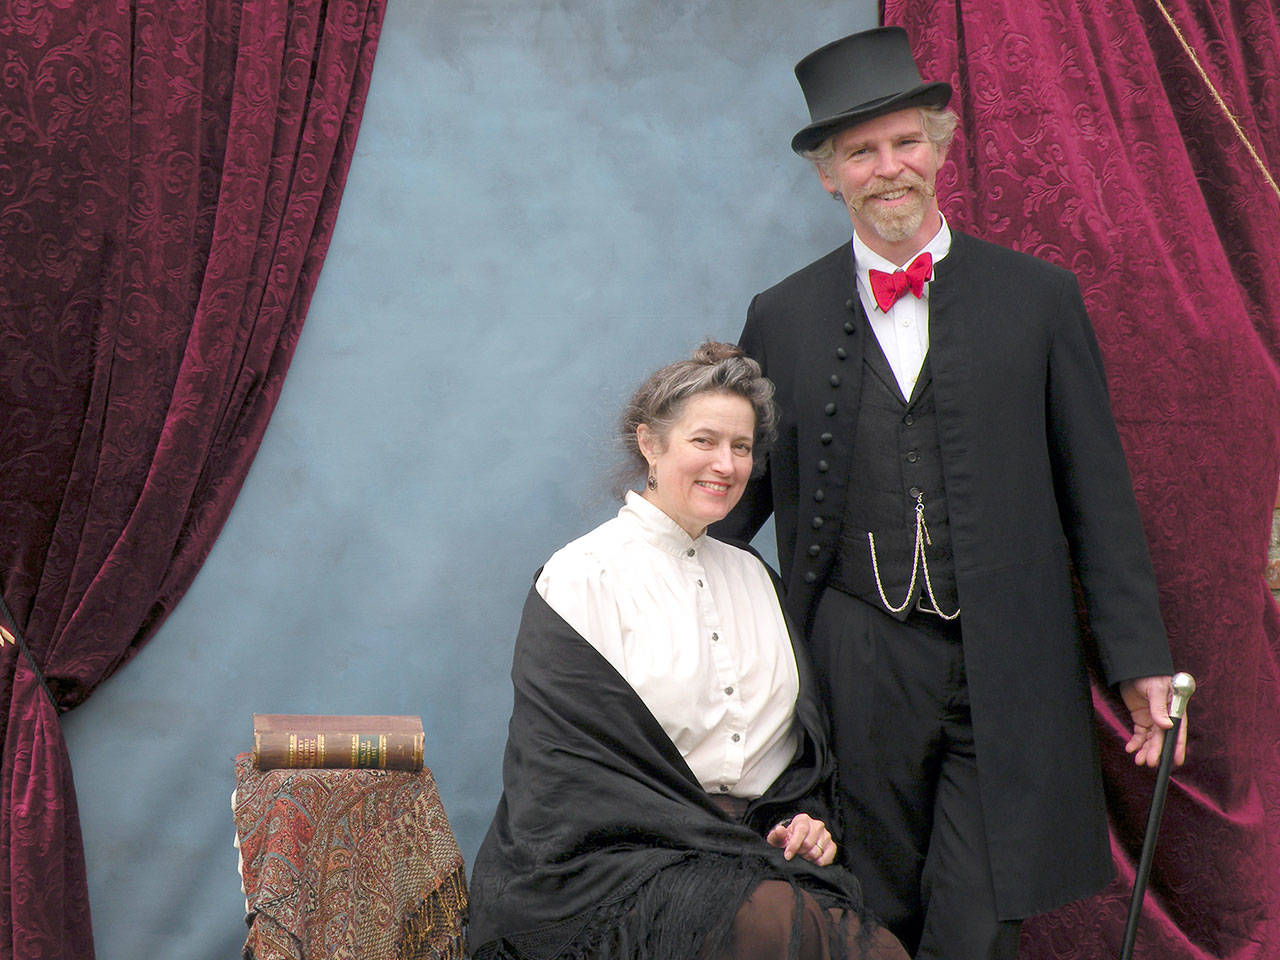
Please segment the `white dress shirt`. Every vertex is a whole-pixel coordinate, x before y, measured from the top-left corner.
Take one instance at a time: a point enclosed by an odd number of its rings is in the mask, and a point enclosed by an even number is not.
[[[663,511],[632,491],[617,516],[553,554],[535,584],[539,594],[627,680],[674,743],[705,791],[741,797],[758,797],[790,763],[799,740],[794,714],[799,684],[793,650],[770,577],[762,564],[750,553],[703,535],[693,539]]]
[[[880,310],[870,287],[869,272],[873,268],[890,274],[901,268],[870,249],[855,233],[852,241],[857,269],[857,285],[859,296],[873,331],[901,389],[904,398],[910,400],[929,345],[929,296],[932,277],[926,282],[922,296],[918,299],[909,292],[900,297],[887,312]],[[922,249],[908,259],[907,264],[923,251],[932,254],[934,266],[948,254],[951,242],[950,232],[944,217],[939,231]]]

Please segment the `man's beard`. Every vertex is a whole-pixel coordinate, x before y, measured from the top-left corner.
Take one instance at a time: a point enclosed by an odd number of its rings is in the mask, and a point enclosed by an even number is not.
[[[932,186],[916,174],[904,172],[892,181],[879,180],[869,185],[845,203],[851,214],[859,221],[865,223],[880,237],[887,242],[898,243],[914,237],[922,226],[926,212],[926,199],[935,195]],[[910,195],[915,202],[899,209],[886,209],[874,203],[867,207],[868,198],[905,187],[915,189]]]

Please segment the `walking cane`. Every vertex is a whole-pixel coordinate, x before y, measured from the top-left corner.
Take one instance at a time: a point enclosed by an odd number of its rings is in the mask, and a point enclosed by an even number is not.
[[[1186,673],[1178,673],[1171,680],[1173,694],[1169,712],[1174,725],[1165,734],[1140,859],[1135,878],[1120,960],[1131,960],[1137,932],[1137,926],[1144,898],[1170,777],[1177,740],[1187,703],[1196,688],[1194,678]]]

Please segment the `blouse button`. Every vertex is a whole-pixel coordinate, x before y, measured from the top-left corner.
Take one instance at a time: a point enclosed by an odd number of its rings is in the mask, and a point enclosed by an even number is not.
[[[729,787],[723,784],[718,787],[720,793],[728,793]]]
[[[824,411],[828,416],[833,416],[837,411],[837,405],[833,402],[825,404]]]
[[[812,557],[816,557],[820,555],[821,551],[821,547],[817,544],[813,544],[808,547],[808,555]]]
[[[698,587],[703,587],[704,585],[702,580],[698,579],[696,582]]]
[[[832,434],[828,432],[825,432],[820,435],[820,442],[824,445],[828,445],[832,442],[833,438]]]
[[[847,358],[847,352],[842,346],[836,350],[836,355],[838,359],[843,360]]]
[[[692,557],[695,555],[696,551],[694,548],[689,548],[686,552],[687,557]]]
[[[731,686],[727,686],[724,691],[726,695],[732,695],[735,689]]]
[[[813,498],[816,502],[820,502],[824,501],[825,497],[825,492],[821,489],[816,489],[813,494]]]
[[[823,518],[820,516],[814,516],[811,521],[811,525],[813,529],[818,529],[822,527],[824,522]]]
[[[817,463],[817,470],[820,472],[827,472],[829,468],[828,462],[824,459],[820,459]]]
[[[737,732],[732,735],[732,741],[736,743],[740,741],[741,737]]]
[[[838,388],[840,385],[840,379],[838,375],[832,375],[829,379],[830,385],[834,388]]]
[[[714,641],[718,641],[719,639],[718,633],[713,632],[711,635],[711,639]]]

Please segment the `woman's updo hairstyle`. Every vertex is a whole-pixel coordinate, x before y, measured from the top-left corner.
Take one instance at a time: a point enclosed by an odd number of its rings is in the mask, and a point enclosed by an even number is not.
[[[640,424],[647,424],[665,447],[672,425],[681,417],[686,400],[703,393],[723,393],[741,396],[751,403],[755,416],[755,429],[753,441],[753,476],[762,470],[767,452],[776,435],[776,408],[773,400],[774,386],[762,373],[760,365],[735,345],[709,340],[696,349],[690,359],[674,362],[653,373],[637,390],[624,410],[619,427],[619,437],[626,454],[626,462],[620,472],[619,490],[631,489],[648,474],[648,464],[638,445],[637,430]]]

